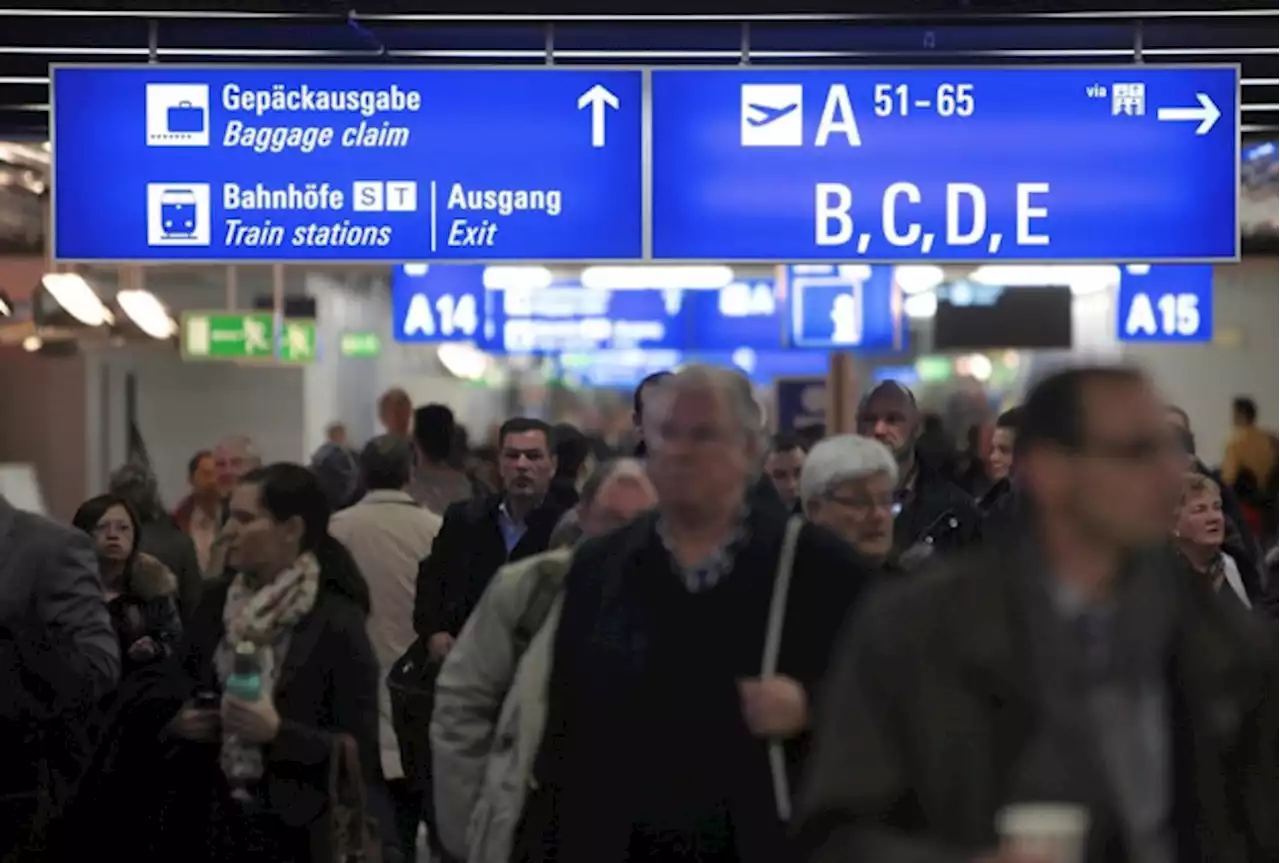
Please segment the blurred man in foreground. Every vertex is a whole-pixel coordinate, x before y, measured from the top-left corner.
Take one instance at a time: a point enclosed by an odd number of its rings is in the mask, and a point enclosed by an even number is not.
[[[92,753],[85,730],[99,699],[115,687],[120,671],[120,648],[105,602],[97,564],[88,535],[38,515],[18,510],[0,495],[0,858],[9,859],[10,852],[27,852],[16,859],[39,859],[43,831],[58,807],[63,804]]]
[[[901,583],[869,601],[850,628],[827,693],[797,827],[812,863],[858,860],[892,863],[926,860],[1033,861],[1015,835],[998,835],[996,822],[1036,804],[1052,804],[1085,831],[1086,861],[1275,861],[1277,853],[1277,671],[1275,642],[1239,604],[1223,602],[1205,581],[1170,565],[1163,551],[1185,468],[1152,387],[1142,374],[1123,366],[1062,371],[1035,386],[1023,407],[1016,446],[1019,481],[1028,503],[1023,530],[940,562],[937,578]]]
[[[659,496],[659,507],[618,530],[579,546],[566,579],[548,689],[546,729],[514,857],[548,855],[562,863],[653,860],[668,863],[776,863],[790,856],[783,823],[790,809],[792,784],[805,761],[810,703],[823,683],[828,654],[846,611],[868,579],[868,569],[849,547],[828,532],[788,517],[781,507],[755,508],[751,491],[761,463],[761,412],[739,375],[726,370],[690,365],[660,384],[646,405],[645,439],[650,447],[648,469]]]

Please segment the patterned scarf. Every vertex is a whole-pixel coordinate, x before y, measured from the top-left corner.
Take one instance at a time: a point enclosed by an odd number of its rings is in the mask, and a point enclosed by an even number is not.
[[[220,681],[224,687],[234,668],[235,647],[246,640],[259,647],[261,691],[266,696],[274,690],[279,662],[285,654],[293,629],[314,607],[318,591],[320,567],[312,552],[305,552],[287,569],[271,582],[256,588],[248,584],[243,574],[238,574],[229,589],[223,612],[225,634],[216,651],[215,666]],[[244,784],[261,778],[263,771],[261,748],[230,735],[224,737],[221,758],[224,772],[234,783]]]

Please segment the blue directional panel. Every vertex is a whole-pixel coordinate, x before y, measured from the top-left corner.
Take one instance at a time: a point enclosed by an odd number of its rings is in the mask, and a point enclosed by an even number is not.
[[[1139,261],[1234,260],[1238,258],[1238,70],[1233,67],[1129,67],[1106,68],[1020,68],[655,70],[652,74],[652,256],[670,260],[952,262],[1009,261]]]
[[[472,69],[153,67],[63,67],[52,70],[55,257],[67,260],[334,261],[622,260],[643,255],[642,150],[642,72],[632,71]]]

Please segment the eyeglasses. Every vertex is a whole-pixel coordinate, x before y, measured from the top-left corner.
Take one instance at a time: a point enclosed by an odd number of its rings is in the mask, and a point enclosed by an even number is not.
[[[825,497],[830,500],[848,509],[855,514],[864,517],[869,515],[877,508],[896,515],[896,503],[892,494],[880,495],[862,495],[848,496],[832,494]]]
[[[1125,439],[1088,441],[1075,452],[1080,455],[1133,463],[1151,463],[1181,451],[1175,439],[1166,435],[1145,435]]]

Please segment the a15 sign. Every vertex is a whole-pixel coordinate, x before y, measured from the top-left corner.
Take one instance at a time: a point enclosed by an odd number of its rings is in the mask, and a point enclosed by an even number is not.
[[[1206,342],[1212,340],[1214,333],[1213,310],[1213,267],[1205,265],[1183,265],[1139,266],[1122,267],[1117,304],[1117,335],[1120,342]]]

